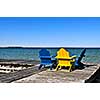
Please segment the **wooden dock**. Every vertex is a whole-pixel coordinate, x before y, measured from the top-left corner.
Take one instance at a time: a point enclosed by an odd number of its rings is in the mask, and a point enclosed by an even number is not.
[[[45,70],[38,73],[36,73],[28,77],[12,82],[15,83],[89,83],[94,81],[96,77],[100,74],[100,66],[99,64],[93,65],[95,64],[91,65],[89,63],[86,67],[85,65],[85,68],[81,70],[79,69],[75,70],[71,72],[66,72],[66,70],[54,71]]]
[[[46,68],[41,69],[43,70],[38,70],[39,62],[40,61],[26,61],[22,60],[24,61],[18,60],[20,61],[16,60],[15,61],[13,60],[11,61],[7,60],[9,61],[5,60],[7,61],[2,60],[1,62],[0,60],[0,83],[12,83],[10,82],[17,83],[83,83],[98,82],[96,81],[100,82],[100,64],[84,64],[86,65],[84,69],[78,69],[71,72],[66,72],[66,70],[65,69],[57,71],[51,70],[53,71],[51,71]]]

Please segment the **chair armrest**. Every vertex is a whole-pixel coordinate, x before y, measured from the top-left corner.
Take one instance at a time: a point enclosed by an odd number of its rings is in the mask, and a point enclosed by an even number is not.
[[[40,56],[40,58],[51,58],[51,56]]]
[[[75,62],[77,56],[75,55],[71,57],[71,62]]]
[[[77,56],[75,55],[70,57],[72,59],[76,59]]]

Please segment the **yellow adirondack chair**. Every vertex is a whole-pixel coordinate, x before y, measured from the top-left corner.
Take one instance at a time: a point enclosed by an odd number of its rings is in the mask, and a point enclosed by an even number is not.
[[[70,72],[72,69],[73,64],[75,61],[76,56],[74,56],[70,57],[69,52],[67,51],[63,48],[61,48],[57,53],[56,59],[58,60],[58,64],[56,68],[56,72],[59,68],[59,66],[61,70],[63,66],[69,68],[68,71]]]

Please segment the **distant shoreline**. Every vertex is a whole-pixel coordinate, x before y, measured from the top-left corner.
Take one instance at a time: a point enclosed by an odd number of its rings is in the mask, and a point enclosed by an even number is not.
[[[33,62],[37,61],[36,62],[40,60],[32,60],[20,59],[0,59],[0,62],[8,62],[17,61],[21,61],[30,62],[35,61]]]
[[[82,48],[91,49],[100,49],[100,47],[18,47],[14,46],[16,47],[11,46],[13,47],[7,46],[8,47],[4,46],[6,47],[0,47],[0,49],[41,49],[41,48],[54,49],[64,48],[73,49],[77,49],[75,48],[80,49],[84,49]]]

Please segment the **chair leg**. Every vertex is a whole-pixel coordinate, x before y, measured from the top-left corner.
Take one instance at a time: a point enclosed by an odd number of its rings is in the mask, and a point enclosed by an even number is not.
[[[55,70],[57,71],[59,66],[58,64]]]
[[[52,70],[53,66],[52,64],[50,67],[50,70]]]
[[[38,69],[40,70],[43,65],[41,64]]]
[[[69,70],[70,73],[72,71],[72,67],[70,65]]]

